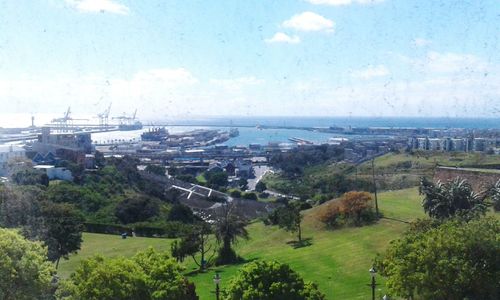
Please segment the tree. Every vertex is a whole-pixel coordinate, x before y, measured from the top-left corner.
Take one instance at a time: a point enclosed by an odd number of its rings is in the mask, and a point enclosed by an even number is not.
[[[240,178],[238,181],[238,187],[242,190],[244,191],[248,189],[248,183],[247,179],[243,178]]]
[[[321,206],[317,215],[319,220],[324,223],[327,227],[332,228],[342,225],[350,225],[352,224],[358,226],[371,222],[377,217],[373,210],[373,206],[372,204],[373,200],[370,194],[366,192],[351,191],[346,193],[338,200],[333,200]]]
[[[232,244],[236,243],[239,238],[248,239],[249,237],[248,233],[245,227],[247,223],[232,212],[233,205],[229,204],[225,204],[221,206],[221,210],[215,222],[215,235],[220,246],[216,263],[219,264],[228,264],[237,262],[239,259],[235,252],[232,248]]]
[[[47,189],[45,193],[46,198],[50,201],[56,203],[69,203],[73,204],[83,211],[88,212],[94,212],[98,210],[106,204],[106,199],[97,192],[94,189],[80,186],[73,183],[62,182],[54,185],[50,185]]]
[[[75,253],[80,249],[82,241],[82,236],[84,217],[71,204],[63,203],[59,204],[57,203],[45,202],[42,206],[42,214],[46,228],[46,235],[43,239],[48,247],[48,255],[49,259],[56,262],[56,269],[58,268],[59,262],[61,257],[67,259],[69,254]]]
[[[426,213],[431,217],[439,219],[444,219],[452,217],[456,215],[469,219],[486,214],[487,206],[484,200],[484,197],[480,196],[474,192],[470,184],[466,181],[457,177],[453,180],[447,182],[443,184],[439,181],[435,184],[429,181],[425,178],[422,178],[419,192],[425,196],[423,200],[423,207]]]
[[[138,253],[131,259],[121,257],[115,258],[105,258],[97,256],[84,260],[67,281],[63,281],[57,295],[57,299],[92,300],[110,300],[114,299],[129,300],[141,299],[150,300],[170,299],[175,300],[192,300],[197,299],[194,285],[185,279],[181,272],[183,270],[165,253],[158,253],[150,247],[148,250]]]
[[[81,262],[77,269],[71,275],[69,280],[61,282],[60,286],[57,292],[57,298],[67,300],[78,300],[89,299],[87,300],[114,299],[132,300],[135,299],[149,299],[149,295],[146,284],[145,274],[141,269],[134,261],[120,257],[119,258],[107,259],[101,256],[95,256]]]
[[[488,217],[469,221],[453,219],[439,225],[435,222],[425,222],[413,227],[403,237],[392,242],[385,253],[377,258],[375,264],[381,274],[387,277],[387,285],[391,293],[404,298],[433,299],[497,299],[500,295],[500,286],[498,280],[500,272],[500,221]]]
[[[262,181],[258,181],[258,182],[255,187],[255,189],[256,191],[261,193],[265,191],[267,188],[266,184]]]
[[[180,241],[175,241],[171,247],[172,256],[178,259],[176,261],[183,261],[186,256],[191,256],[193,260],[202,272],[206,267],[208,262],[214,257],[215,250],[209,258],[208,255],[213,249],[213,244],[210,238],[212,231],[210,225],[204,222],[200,222],[192,226],[191,230],[183,236]],[[199,260],[195,257],[199,254]]]
[[[286,264],[282,264],[275,261],[256,261],[244,265],[233,278],[229,282],[227,288],[223,293],[222,299],[233,300],[231,299],[258,300],[267,300],[280,299],[297,300],[301,299],[316,300],[325,299],[325,297],[318,289],[317,284],[306,282]]]
[[[30,239],[38,239],[43,235],[44,229],[40,208],[40,201],[43,197],[43,190],[36,186],[18,186],[13,185],[9,186],[0,186],[0,226],[11,228],[21,228],[24,236]]]
[[[166,171],[165,167],[158,165],[152,165],[150,164],[146,166],[145,170],[146,172],[160,176],[166,176]]]
[[[499,180],[490,188],[489,193],[489,194],[491,198],[492,205],[495,211],[500,211],[500,180]]]
[[[213,171],[209,172],[205,172],[204,175],[206,179],[209,186],[214,188],[218,188],[226,186],[228,182],[228,175],[226,172],[222,171]]]
[[[357,225],[361,225],[363,220],[370,221],[373,219],[372,205],[373,199],[369,193],[363,192],[352,191],[346,193],[342,196],[340,200],[341,208],[341,212],[346,219],[351,219]]]
[[[303,217],[301,213],[301,207],[300,203],[296,202],[291,202],[286,205],[277,209],[276,210],[276,216],[277,224],[279,227],[291,232],[297,232],[298,243],[302,243],[302,237],[301,222]]]
[[[332,201],[328,203],[327,203],[322,207],[320,209],[318,215],[318,219],[323,223],[329,228],[334,228],[340,225],[340,221],[342,217],[341,210],[341,206],[339,201]]]
[[[159,214],[160,206],[159,202],[157,200],[144,196],[139,196],[135,197],[127,198],[118,204],[116,208],[115,213],[116,217],[124,224],[140,222],[145,221]]]
[[[52,276],[55,272],[51,263],[46,259],[47,255],[47,249],[39,242],[32,242],[27,240],[14,230],[0,229],[0,299],[9,300],[18,300],[47,299],[52,292]]]
[[[151,247],[146,250],[138,253],[131,259],[140,266],[146,277],[146,284],[150,297],[149,299],[165,299],[194,300],[199,298],[196,295],[194,284],[188,281],[182,274],[183,269],[171,258],[168,256],[167,252],[158,252]]]
[[[32,168],[22,168],[12,173],[11,177],[14,183],[18,184],[19,185],[36,185],[38,184],[48,186],[48,176],[39,170],[36,170]]]
[[[192,210],[187,206],[182,204],[174,204],[170,209],[167,216],[167,220],[170,221],[178,221],[184,223],[192,223],[198,218],[194,215]]]

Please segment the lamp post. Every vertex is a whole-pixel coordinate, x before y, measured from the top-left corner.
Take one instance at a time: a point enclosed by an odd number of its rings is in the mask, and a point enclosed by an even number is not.
[[[214,283],[216,287],[215,293],[216,295],[216,300],[219,300],[220,298],[220,289],[219,285],[221,278],[218,272],[217,271],[213,278]]]
[[[375,268],[373,267],[369,270],[371,277],[371,284],[368,285],[371,286],[372,290],[372,300],[375,300],[375,289],[377,285],[375,280],[376,272]]]

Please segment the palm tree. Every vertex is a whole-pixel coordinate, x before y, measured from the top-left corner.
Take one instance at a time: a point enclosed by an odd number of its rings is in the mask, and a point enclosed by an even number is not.
[[[470,184],[465,180],[458,177],[453,180],[443,183],[439,181],[436,183],[431,182],[425,178],[422,179],[419,192],[425,196],[422,203],[424,210],[431,217],[438,219],[446,219],[458,215],[469,219],[475,216],[484,215],[487,209],[487,205],[484,201],[484,195],[480,195],[474,192]]]
[[[239,259],[232,247],[233,244],[237,242],[241,238],[246,239],[250,238],[246,229],[247,222],[234,214],[232,204],[226,203],[222,205],[220,213],[215,223],[215,234],[218,242],[221,246],[219,249],[218,256],[216,260],[217,265],[234,263],[239,261]]]

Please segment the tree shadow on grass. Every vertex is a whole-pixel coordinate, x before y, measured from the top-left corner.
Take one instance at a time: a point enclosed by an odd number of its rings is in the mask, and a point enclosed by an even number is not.
[[[306,238],[299,241],[290,241],[286,243],[290,245],[294,248],[295,249],[311,246],[313,244],[312,242],[312,238]]]

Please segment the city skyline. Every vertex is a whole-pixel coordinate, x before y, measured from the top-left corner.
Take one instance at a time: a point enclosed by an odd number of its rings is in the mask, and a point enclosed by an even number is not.
[[[61,113],[69,106],[83,114],[96,113],[105,109],[112,101],[115,114],[139,109],[138,117],[155,119],[206,115],[245,116],[400,116],[500,117],[500,59],[497,37],[500,33],[500,8],[498,1],[484,1],[480,3],[436,1],[429,2],[386,0],[304,0],[272,2],[268,1],[218,1],[209,5],[203,1],[150,1],[143,3],[121,0],[48,0],[44,1],[0,1],[0,98],[4,104],[4,113]]]

